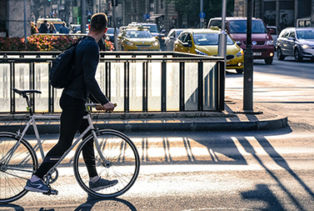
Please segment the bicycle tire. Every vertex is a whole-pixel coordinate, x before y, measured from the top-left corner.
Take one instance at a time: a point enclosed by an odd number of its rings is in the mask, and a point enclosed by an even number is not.
[[[25,139],[21,139],[20,143],[13,154],[8,164],[7,162],[6,156],[13,147],[18,143],[19,139],[16,133],[0,133],[0,203],[8,203],[17,200],[25,195],[28,191],[24,189],[26,182],[26,180],[30,178],[38,166],[38,162],[37,157],[35,152],[29,143]]]
[[[108,129],[105,129],[97,131],[97,138],[101,152],[105,157],[106,161],[104,162],[99,154],[94,141],[94,146],[96,169],[99,176],[107,180],[118,180],[117,184],[111,187],[96,191],[89,188],[89,177],[85,163],[84,163],[82,154],[84,145],[92,140],[93,136],[91,135],[85,139],[79,146],[76,151],[74,159],[74,174],[80,186],[89,194],[98,198],[111,198],[119,196],[123,194],[132,187],[138,176],[140,167],[140,159],[135,145],[126,135],[118,131]]]

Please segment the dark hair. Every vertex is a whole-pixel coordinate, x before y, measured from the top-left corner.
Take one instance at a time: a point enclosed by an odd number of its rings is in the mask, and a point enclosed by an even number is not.
[[[91,22],[90,23],[91,27],[91,31],[99,32],[104,31],[107,27],[108,20],[106,14],[104,13],[98,13],[94,14],[91,18]]]

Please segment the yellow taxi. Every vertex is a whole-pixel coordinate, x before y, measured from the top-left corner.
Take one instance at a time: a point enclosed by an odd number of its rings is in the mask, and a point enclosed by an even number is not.
[[[175,42],[174,45],[174,51],[204,55],[209,56],[213,56],[218,54],[218,39],[220,30],[207,29],[188,29],[183,31]],[[229,69],[235,69],[239,73],[243,73],[244,63],[244,53],[242,49],[227,35],[227,46],[226,57],[227,61],[226,68]]]
[[[123,28],[122,28],[121,32],[118,37],[118,42],[121,49],[121,50],[128,51],[159,51],[160,49],[160,44],[157,38],[152,36],[152,35],[149,31],[149,30],[143,27],[125,27]]]

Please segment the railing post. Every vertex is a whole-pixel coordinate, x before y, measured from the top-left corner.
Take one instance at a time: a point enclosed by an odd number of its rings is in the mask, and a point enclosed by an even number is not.
[[[124,64],[124,110],[125,112],[129,112],[129,79],[130,81],[129,72],[129,63],[127,60]]]
[[[184,111],[185,109],[185,64],[184,62],[180,62],[180,74],[179,78],[180,84],[179,83],[180,88],[179,86],[180,93],[179,97],[180,107],[180,111]]]
[[[10,62],[10,111],[11,113],[15,113],[15,94],[13,90],[14,87],[15,89],[15,64],[12,62]]]
[[[109,90],[111,90],[110,86],[111,88],[111,64],[110,62],[106,62],[105,65],[105,81],[106,85],[105,90],[105,94],[110,101],[111,99],[111,91]]]
[[[224,85],[225,77],[224,62],[222,61],[218,61],[215,68],[215,82],[216,80],[215,89],[215,104],[216,110],[220,111],[224,110],[225,84]]]
[[[203,111],[203,63],[204,62],[200,61],[198,63],[198,111]]]
[[[142,107],[143,111],[143,112],[147,112],[148,110],[148,62],[143,62],[143,109]]]
[[[164,112],[165,112],[167,107],[166,102],[167,92],[167,88],[166,85],[167,87],[166,79],[167,81],[166,72],[167,74],[166,69],[166,62],[167,61],[163,60],[161,66],[161,111]]]
[[[29,88],[31,89],[35,89],[35,76],[34,69],[35,67],[34,62],[31,62],[29,65],[30,74],[29,77]],[[30,102],[33,109],[33,112],[35,112],[35,101],[34,96],[35,94],[33,93],[31,94],[30,95]]]
[[[48,111],[50,112],[54,112],[54,88],[50,85],[49,80],[50,82],[50,76],[49,74],[51,66],[52,68],[52,63],[49,63],[48,66],[48,77],[49,79],[48,84],[49,82],[48,89],[49,94],[48,99]]]

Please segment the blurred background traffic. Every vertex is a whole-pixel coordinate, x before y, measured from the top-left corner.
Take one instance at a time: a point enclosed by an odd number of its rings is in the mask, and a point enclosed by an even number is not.
[[[100,50],[137,51],[175,51],[210,56],[217,55],[218,47],[218,36],[221,25],[221,11],[222,1],[211,0],[83,0],[0,0],[0,50],[63,50],[71,44],[78,38],[88,33],[88,27],[92,14],[102,11],[108,15],[109,26],[107,34],[100,45]],[[314,2],[310,0],[256,0],[253,4],[252,45],[254,59],[263,59],[267,65],[272,63],[275,52],[279,50],[278,59],[282,60],[289,55],[300,61],[308,58],[313,59],[314,39]],[[227,7],[226,30],[228,34],[227,43],[227,67],[235,68],[239,73],[243,72],[243,57],[246,46],[246,0],[227,0]],[[299,37],[301,33],[295,31],[304,28],[306,36]]]

